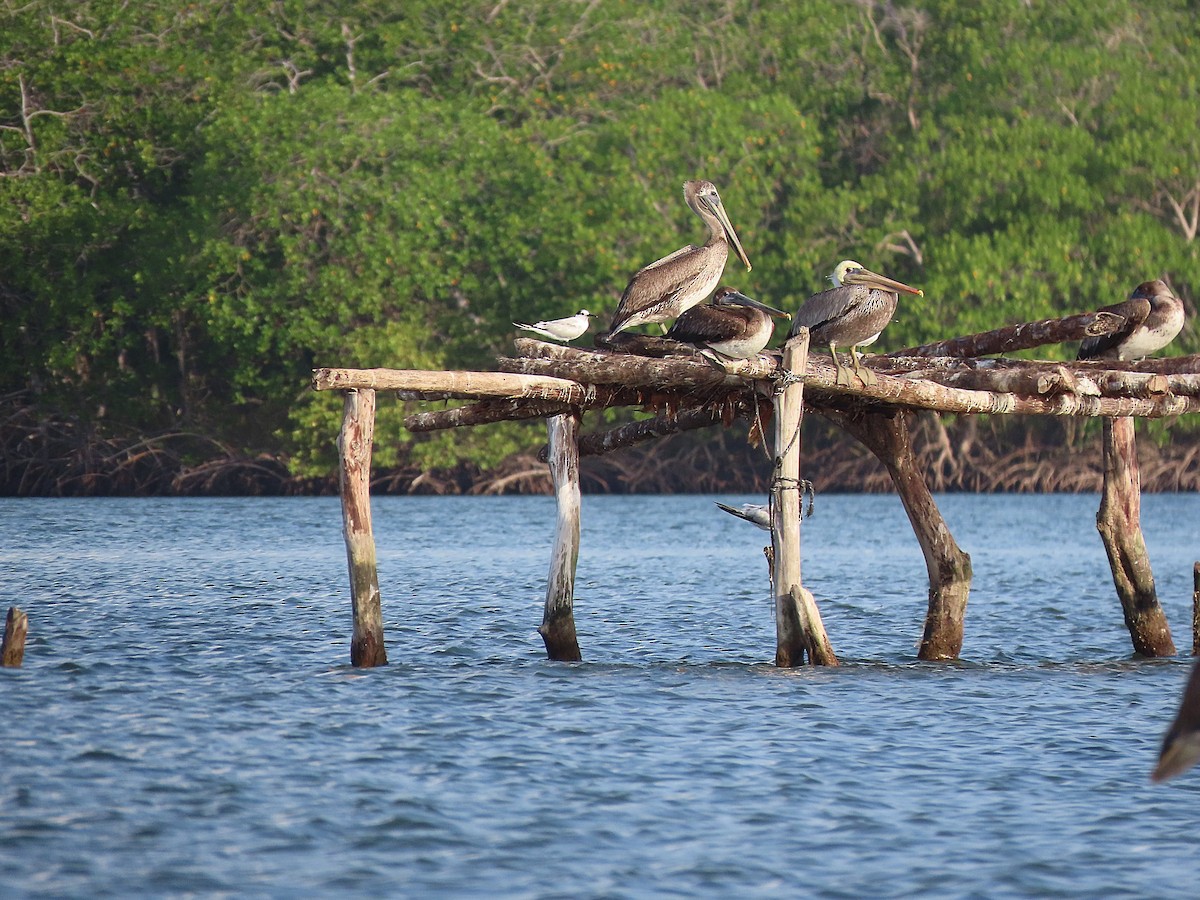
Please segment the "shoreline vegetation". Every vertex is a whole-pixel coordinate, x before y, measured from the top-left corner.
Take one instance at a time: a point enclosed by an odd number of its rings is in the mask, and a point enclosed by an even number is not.
[[[1188,323],[1166,353],[1200,353],[1200,144],[1195,137],[1200,91],[1200,19],[1183,0],[1141,5],[1105,0],[1042,4],[812,0],[803,4],[579,3],[429,0],[247,4],[83,1],[0,8],[0,435],[4,494],[310,493],[331,490],[342,404],[306,387],[316,367],[481,371],[511,352],[516,322],[553,320],[586,307],[607,325],[633,272],[703,234],[679,189],[690,178],[714,183],[754,267],[725,266],[724,284],[772,306],[795,313],[847,257],[924,291],[901,305],[875,350],[892,350],[1100,308],[1125,299],[1138,283],[1162,277],[1186,305]],[[545,429],[520,422],[424,434],[403,427],[420,402],[381,397],[373,468],[378,490],[429,492],[545,491],[547,479],[527,455],[545,440]],[[936,490],[1093,490],[1100,477],[1090,455],[1099,423],[969,423],[948,418],[944,430],[922,418],[930,484]],[[759,490],[763,457],[735,433],[678,436],[660,447],[584,462],[586,491]],[[1138,426],[1146,490],[1194,487],[1200,415]],[[882,490],[875,460],[815,429],[804,454],[820,490]],[[1073,360],[1075,344],[1037,347],[1038,359]],[[606,412],[589,430],[625,422]]]
[[[68,418],[46,419],[31,405],[10,406],[0,425],[0,497],[194,496],[331,496],[339,492],[336,471],[324,476],[292,476],[286,458],[266,452],[251,454],[200,433],[173,431],[150,435],[102,435],[96,428]],[[933,492],[1016,493],[1098,492],[1103,484],[1099,424],[1062,420],[1056,436],[1039,439],[1027,423],[966,417],[944,423],[935,414],[922,414],[914,431],[914,449],[928,484]],[[596,494],[653,493],[767,493],[771,466],[763,448],[749,445],[744,428],[715,428],[709,432],[673,435],[643,446],[580,461],[582,492]],[[488,469],[464,461],[447,468],[421,468],[415,465],[376,467],[372,480],[373,495],[500,495],[553,493],[549,471],[532,450],[513,453]],[[804,472],[819,492],[892,493],[888,472],[866,448],[814,416],[805,429]],[[1143,437],[1138,446],[1142,488],[1144,493],[1200,491],[1200,444],[1160,442]]]

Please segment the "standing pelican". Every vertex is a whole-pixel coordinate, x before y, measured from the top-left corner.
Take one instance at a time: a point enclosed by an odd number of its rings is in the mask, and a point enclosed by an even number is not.
[[[1158,782],[1166,780],[1184,772],[1200,759],[1200,664],[1195,664],[1185,687],[1177,715],[1164,737],[1157,765],[1151,775],[1151,780]]]
[[[720,287],[710,303],[694,306],[682,313],[667,332],[667,338],[709,349],[727,359],[748,359],[761,351],[770,339],[774,329],[772,317],[791,318],[789,313],[766,305],[729,287]]]
[[[553,340],[566,342],[576,339],[586,332],[590,323],[590,318],[595,315],[582,308],[576,315],[558,319],[541,321],[531,324],[515,322],[513,324],[516,328],[536,333]]]
[[[1103,307],[1099,311],[1114,313],[1125,318],[1125,323],[1120,330],[1109,334],[1087,338],[1082,342],[1077,355],[1078,359],[1136,360],[1160,349],[1170,343],[1181,332],[1185,317],[1183,303],[1161,279],[1138,284],[1127,301]]]
[[[730,244],[749,272],[751,264],[730,222],[715,186],[708,181],[690,180],[684,184],[684,198],[688,205],[706,224],[709,236],[703,245],[689,245],[639,270],[627,285],[617,309],[609,332],[610,336],[639,325],[665,322],[706,299],[719,282],[727,260]]]
[[[853,370],[863,384],[874,384],[877,379],[872,371],[861,368],[857,348],[873,344],[895,313],[900,290],[923,297],[923,291],[870,271],[854,260],[844,260],[837,265],[830,279],[835,287],[811,296],[794,316],[790,337],[800,326],[809,327],[812,342],[828,345],[837,371],[836,384],[851,385],[850,375],[837,357],[836,346],[850,346]]]

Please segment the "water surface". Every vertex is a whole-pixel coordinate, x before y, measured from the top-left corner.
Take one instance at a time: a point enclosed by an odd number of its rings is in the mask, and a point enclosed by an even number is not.
[[[1173,715],[1191,659],[1134,660],[1094,524],[1096,496],[955,496],[938,499],[975,572],[961,663],[916,663],[927,589],[923,560],[896,497],[822,496],[803,528],[804,582],[817,596],[841,669],[781,671],[773,668],[774,628],[760,531],[717,511],[710,497],[586,497],[575,610],[584,663],[548,663],[537,633],[555,514],[550,498],[378,498],[373,503],[390,666],[363,672],[348,667],[349,603],[337,499],[0,500],[0,587],[31,619],[25,666],[0,672],[4,764],[0,768],[0,896],[139,894],[417,896],[1147,896],[1193,897],[1200,846],[1200,770],[1162,787],[1147,783],[1162,732]],[[1191,566],[1200,555],[1200,499],[1193,495],[1145,496],[1142,518],[1160,595],[1182,652],[1190,650]]]

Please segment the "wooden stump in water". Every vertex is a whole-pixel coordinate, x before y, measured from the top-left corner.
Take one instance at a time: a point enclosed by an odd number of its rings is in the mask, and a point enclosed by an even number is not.
[[[369,493],[370,469],[375,413],[375,391],[370,389],[346,390],[342,430],[338,438],[340,482],[344,531],[350,579],[353,620],[351,662],[356,667],[374,667],[388,664],[384,640],[375,543],[373,537]]]
[[[1200,560],[1194,564],[1193,575],[1193,597],[1192,630],[1193,637],[1192,656],[1200,655]]]
[[[10,607],[7,614],[3,638],[0,648],[0,666],[7,667],[18,667],[22,665],[27,632],[27,615],[17,607]]]
[[[543,638],[549,659],[559,661],[580,661],[581,657],[573,615],[573,590],[579,550],[581,501],[579,478],[579,440],[580,416],[578,409],[547,418],[548,439],[548,460],[557,502],[557,515],[554,547],[549,572],[543,621],[538,630]]]
[[[1097,527],[1105,547],[1117,592],[1135,651],[1146,656],[1157,657],[1174,655],[1176,651],[1165,615],[1157,599],[1153,575],[1140,525],[1140,482],[1134,432],[1134,421],[1132,417],[1104,418],[1103,427],[1104,482],[1102,499],[1097,518]]]
[[[775,464],[772,482],[771,505],[773,580],[777,634],[776,666],[793,667],[803,664],[805,652],[811,665],[837,666],[838,662],[827,636],[814,597],[801,584],[800,529],[800,432],[803,414],[803,376],[806,370],[809,338],[808,329],[801,329],[784,347],[782,363],[786,381],[775,396],[774,441]]]
[[[973,573],[969,555],[958,547],[946,524],[920,471],[912,447],[909,421],[913,414],[910,410],[893,408],[879,411],[869,410],[858,415],[834,409],[824,413],[866,446],[887,468],[924,554],[929,582],[928,607],[918,657],[923,660],[956,659],[961,654],[965,613]]]

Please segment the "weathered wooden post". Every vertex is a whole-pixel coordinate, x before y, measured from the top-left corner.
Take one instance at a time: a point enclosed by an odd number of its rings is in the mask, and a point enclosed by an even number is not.
[[[822,412],[866,446],[886,467],[903,504],[926,561],[929,584],[927,612],[918,657],[923,660],[956,659],[960,655],[963,642],[965,612],[973,573],[970,557],[955,542],[918,467],[911,443],[910,423],[912,410],[893,408],[863,411],[860,415],[833,409]]]
[[[1192,623],[1192,656],[1200,655],[1200,560],[1194,563],[1193,576],[1193,600]]]
[[[384,641],[375,544],[372,531],[369,489],[376,397],[373,389],[357,389],[345,391],[344,416],[338,443],[340,466],[340,488],[351,591],[353,622],[351,661],[355,667],[374,667],[388,664]]]
[[[0,643],[0,667],[18,667],[22,665],[27,632],[27,615],[17,607],[10,607],[7,613],[2,643]]]
[[[1097,518],[1097,527],[1105,547],[1117,592],[1135,652],[1153,657],[1174,655],[1176,651],[1166,617],[1158,601],[1152,572],[1140,524],[1140,480],[1135,441],[1133,417],[1103,419],[1103,495]]]
[[[573,595],[580,540],[580,518],[581,506],[578,441],[581,413],[576,409],[547,418],[548,440],[548,460],[557,503],[555,540],[549,572],[543,620],[538,630],[543,638],[549,659],[559,661],[580,661],[581,657],[573,615]]]
[[[773,584],[777,633],[776,666],[793,667],[803,664],[806,651],[810,664],[835,666],[839,664],[827,637],[814,597],[801,585],[800,530],[801,486],[800,481],[800,435],[803,413],[803,377],[807,367],[809,331],[803,327],[785,344],[782,360],[782,379],[774,398],[774,468],[771,493]]]

